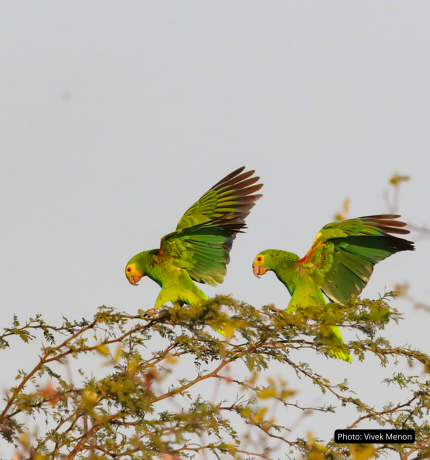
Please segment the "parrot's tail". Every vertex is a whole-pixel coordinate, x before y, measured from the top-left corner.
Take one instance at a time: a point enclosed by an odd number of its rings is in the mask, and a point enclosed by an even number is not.
[[[338,349],[331,349],[330,351],[331,353],[335,358],[344,360],[348,362],[352,362],[352,358],[350,354]],[[336,338],[336,345],[340,346],[344,344],[339,327],[335,326],[332,326],[331,328]]]
[[[331,353],[335,358],[344,360],[348,362],[352,362],[352,358],[350,354],[349,353],[345,353],[342,351],[338,351],[330,350]]]
[[[222,329],[213,329],[220,334],[225,337],[226,335],[225,331]]]

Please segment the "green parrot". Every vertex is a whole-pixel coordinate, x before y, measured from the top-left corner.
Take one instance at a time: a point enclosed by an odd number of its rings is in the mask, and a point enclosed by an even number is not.
[[[143,276],[147,276],[162,287],[153,309],[157,309],[169,301],[177,308],[185,304],[195,306],[209,298],[197,286],[194,281],[214,286],[223,281],[230,258],[229,254],[234,240],[237,233],[242,233],[245,228],[245,219],[262,194],[254,194],[261,189],[264,184],[256,184],[260,177],[251,177],[255,171],[243,172],[246,167],[241,167],[228,175],[216,184],[188,209],[179,221],[175,231],[161,238],[160,248],[142,252],[134,256],[126,265],[125,273],[128,280],[134,287]]]
[[[293,313],[296,309],[314,306],[322,306],[326,304],[323,293],[333,302],[344,304],[351,298],[359,295],[368,282],[375,264],[397,252],[415,249],[413,243],[391,234],[409,234],[409,230],[403,228],[406,224],[396,219],[401,216],[388,214],[363,217],[330,223],[321,229],[307,254],[301,259],[295,254],[280,250],[266,250],[258,254],[253,261],[253,274],[258,277],[269,271],[275,272],[276,276],[286,287],[292,297],[285,313]],[[352,362],[351,356],[339,350],[332,350],[332,354],[337,358]],[[337,326],[331,326],[339,346],[343,344],[341,333]]]

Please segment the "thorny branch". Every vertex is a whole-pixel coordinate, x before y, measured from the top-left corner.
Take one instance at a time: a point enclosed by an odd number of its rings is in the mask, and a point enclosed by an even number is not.
[[[272,460],[279,445],[271,444],[271,440],[280,442],[301,455],[348,456],[351,452],[348,446],[331,444],[324,446],[311,439],[291,438],[289,430],[268,416],[268,404],[301,413],[337,411],[333,403],[318,408],[290,401],[295,392],[285,381],[268,377],[265,384],[262,378],[272,362],[280,363],[315,384],[323,394],[328,393],[342,405],[352,405],[361,415],[349,426],[354,427],[367,418],[386,426],[411,428],[417,431],[417,443],[428,448],[429,430],[419,419],[427,414],[430,406],[428,383],[396,374],[391,381],[412,389],[413,395],[405,402],[377,409],[366,404],[350,391],[348,383],[334,385],[325,377],[316,373],[306,364],[293,359],[290,350],[313,349],[330,357],[327,341],[320,343],[321,331],[319,325],[334,316],[337,324],[357,331],[364,337],[347,346],[356,359],[367,359],[374,354],[385,367],[391,357],[428,365],[429,357],[421,352],[391,345],[382,339],[374,343],[375,332],[398,320],[399,314],[387,304],[388,297],[372,302],[355,300],[340,308],[330,303],[326,312],[319,309],[291,315],[273,314],[273,306],[263,307],[262,311],[229,297],[218,296],[198,308],[162,308],[154,318],[119,313],[103,306],[91,322],[72,323],[67,320],[60,327],[46,326],[39,317],[37,327],[31,321],[20,327],[18,320],[0,339],[5,342],[15,336],[30,343],[40,330],[46,340],[37,364],[28,373],[20,372],[18,385],[10,390],[0,417],[0,430],[5,440],[17,444],[19,458],[33,458],[36,451],[46,459],[66,459],[83,458],[98,451],[103,458],[148,459],[166,454],[178,459],[205,452],[236,457],[248,455]],[[110,370],[99,378],[82,375],[80,383],[72,383],[62,376],[66,358],[78,359],[89,354],[102,357]],[[234,385],[236,389],[227,393],[234,399],[226,402],[215,393],[214,400],[206,400],[197,393],[206,388],[209,382]],[[239,417],[245,427],[259,431],[265,439],[258,449],[250,449],[249,442],[238,434],[237,420],[234,424],[228,413]],[[18,417],[25,414],[45,416],[47,429],[29,441],[30,432]],[[182,361],[187,368],[187,378],[179,378],[166,389],[162,385],[174,379],[176,365],[180,370]],[[242,361],[249,373],[231,376],[225,374],[226,369],[234,369]],[[221,326],[231,332],[226,339],[213,331]],[[404,446],[399,452],[400,458],[407,458],[412,447]],[[375,455],[381,455],[392,447],[386,446],[375,449]],[[194,361],[195,377],[190,378],[189,359]],[[197,443],[204,435],[210,442]]]

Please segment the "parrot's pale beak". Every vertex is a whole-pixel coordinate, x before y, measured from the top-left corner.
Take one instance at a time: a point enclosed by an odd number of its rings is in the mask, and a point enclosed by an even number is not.
[[[128,276],[128,281],[134,286],[138,286],[138,284],[137,284],[140,280],[143,277],[141,276],[130,276],[129,278]]]
[[[263,267],[255,265],[253,265],[253,272],[255,276],[259,278],[260,276],[258,275],[264,275],[267,271],[268,270]]]

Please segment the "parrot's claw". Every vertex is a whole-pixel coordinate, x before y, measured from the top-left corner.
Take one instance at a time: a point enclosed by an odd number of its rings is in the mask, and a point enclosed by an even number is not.
[[[272,312],[277,316],[281,316],[284,311],[285,310],[281,310],[274,307],[270,307],[270,309],[268,309]]]
[[[147,318],[151,318],[151,317],[155,316],[156,312],[157,311],[153,308],[154,309],[150,309],[145,312],[144,312],[143,316]]]

